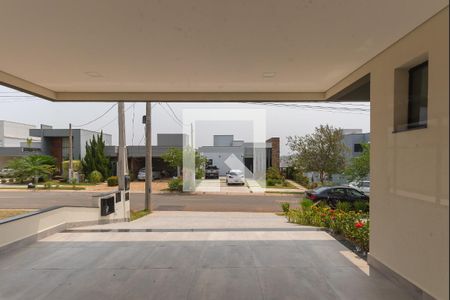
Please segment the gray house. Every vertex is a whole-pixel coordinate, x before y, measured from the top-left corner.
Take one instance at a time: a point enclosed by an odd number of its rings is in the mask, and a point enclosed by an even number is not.
[[[57,166],[61,167],[63,161],[69,159],[69,129],[55,129],[50,126],[41,126],[41,129],[30,129],[30,136],[35,137],[41,137],[41,143],[40,150],[42,154],[53,156],[57,162]],[[85,151],[86,143],[94,137],[101,133],[83,129],[72,129],[73,153],[73,159],[80,160],[85,157]],[[105,141],[105,145],[112,145],[112,135],[103,133],[103,140]]]
[[[344,129],[343,132],[344,136],[343,139],[343,143],[347,146],[349,150],[346,154],[347,159],[350,159],[354,157],[358,156],[362,153],[363,147],[362,149],[362,144],[366,144],[370,142],[370,133],[364,133],[363,134],[362,129]]]
[[[157,134],[157,145],[152,145],[152,157],[153,171],[161,172],[162,176],[176,176],[176,169],[170,167],[164,162],[161,156],[171,148],[175,148],[182,149],[183,145],[183,142],[186,142],[187,136],[183,134]],[[129,173],[135,178],[141,168],[145,167],[145,161],[146,147],[140,145],[132,146],[127,146],[127,150]],[[114,164],[117,160],[118,152],[118,146],[107,146],[105,149],[106,154]]]
[[[234,166],[232,165],[245,165],[245,167],[248,171],[253,172],[256,161],[254,155],[258,152],[265,151],[266,160],[265,165],[266,168],[273,167],[279,169],[280,165],[279,148],[279,137],[274,137],[268,140],[262,145],[256,145],[253,143],[247,143],[241,140],[234,140],[234,135],[214,135],[214,141],[212,146],[207,146],[199,147],[198,151],[208,159],[210,164],[217,166],[219,170],[219,175],[222,176]]]

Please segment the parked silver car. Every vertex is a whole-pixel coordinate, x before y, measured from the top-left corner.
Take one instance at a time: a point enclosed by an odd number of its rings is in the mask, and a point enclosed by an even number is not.
[[[141,181],[145,181],[146,177],[146,172],[145,168],[141,168],[138,173],[137,178],[137,180]],[[157,171],[153,171],[152,174],[152,178],[153,180],[157,179],[161,179],[161,172]]]
[[[370,181],[368,180],[364,180],[362,181],[352,182],[348,185],[362,192],[367,195],[370,195]]]
[[[14,171],[13,169],[5,168],[4,168],[0,170],[0,177],[11,177],[13,175]]]
[[[240,170],[230,170],[230,171],[226,173],[226,181],[227,185],[234,184],[239,184],[244,185],[245,183],[245,178],[243,172]]]

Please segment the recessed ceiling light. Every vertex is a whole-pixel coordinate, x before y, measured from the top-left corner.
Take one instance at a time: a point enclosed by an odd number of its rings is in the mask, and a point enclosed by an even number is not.
[[[100,73],[92,71],[89,71],[84,73],[89,76],[94,78],[98,78],[103,77]]]
[[[262,75],[263,78],[272,78],[276,76],[276,72],[264,72]]]

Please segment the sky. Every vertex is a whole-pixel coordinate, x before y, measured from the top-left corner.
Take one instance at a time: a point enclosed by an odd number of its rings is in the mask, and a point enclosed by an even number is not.
[[[182,133],[182,115],[184,109],[254,109],[265,110],[266,118],[266,137],[280,137],[281,155],[289,155],[289,149],[286,144],[288,136],[300,136],[314,132],[315,127],[328,124],[338,128],[349,129],[361,129],[365,132],[370,132],[370,106],[368,102],[353,103],[349,102],[334,103],[326,102],[317,103],[305,102],[274,104],[224,103],[162,103],[154,102],[152,112],[152,134],[153,144],[156,144],[156,133]],[[54,128],[68,128],[70,122],[74,128],[82,128],[97,131],[101,130],[113,136],[113,144],[117,144],[118,139],[117,106],[111,102],[53,102],[35,97],[9,88],[0,86],[0,120],[12,121],[29,124],[38,127],[42,124],[50,125]],[[252,141],[253,133],[252,123],[248,121],[198,121],[196,125],[196,146],[212,145],[214,134],[225,134],[234,135],[236,140]],[[144,145],[144,125],[141,118],[145,113],[145,103],[141,102],[125,102],[126,136],[127,145]]]

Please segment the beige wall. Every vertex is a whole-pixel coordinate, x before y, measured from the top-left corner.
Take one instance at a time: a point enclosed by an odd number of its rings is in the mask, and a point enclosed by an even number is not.
[[[371,145],[372,149],[371,166],[371,256],[381,262],[431,295],[439,299],[448,299],[449,265],[449,177],[449,122],[449,67],[448,52],[449,38],[448,23],[449,13],[448,7],[380,54],[328,91],[327,96],[330,96],[358,78],[366,74],[371,73]],[[429,62],[428,128],[394,133],[394,102],[395,80],[396,69],[408,67],[428,58]]]

